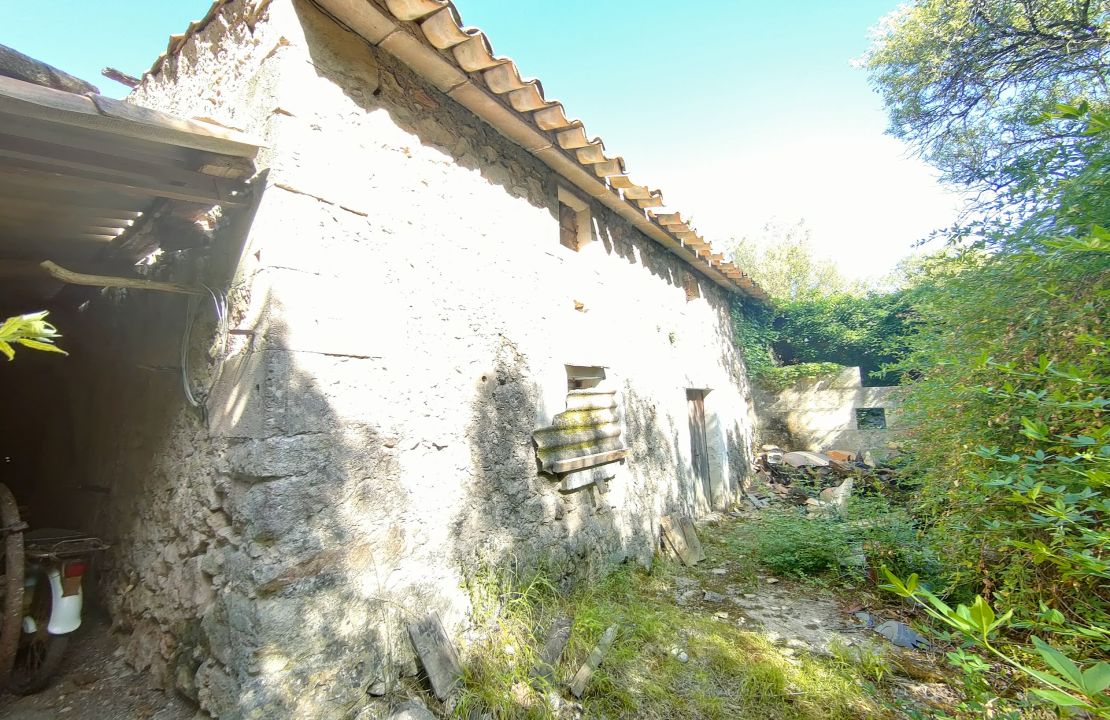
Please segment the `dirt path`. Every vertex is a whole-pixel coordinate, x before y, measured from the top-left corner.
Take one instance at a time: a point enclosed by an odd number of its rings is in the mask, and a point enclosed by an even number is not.
[[[83,626],[71,640],[66,658],[58,675],[47,689],[38,694],[25,697],[0,694],[0,716],[8,720],[192,720],[196,715],[196,709],[183,700],[159,690],[151,689],[143,676],[134,672],[123,660],[118,637],[112,634],[107,619],[93,615],[85,618]]]

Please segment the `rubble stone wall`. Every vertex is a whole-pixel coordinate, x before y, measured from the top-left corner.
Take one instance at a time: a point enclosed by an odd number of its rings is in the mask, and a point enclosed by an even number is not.
[[[832,377],[801,380],[776,395],[758,389],[755,394],[755,404],[758,417],[760,442],[777,444],[784,448],[820,452],[830,449],[838,449],[852,452],[885,446],[896,437],[898,430],[898,411],[900,402],[897,386],[863,387],[859,367],[849,367]],[[886,429],[862,429],[857,426],[857,410],[863,408],[883,408],[885,417]]]
[[[486,573],[543,566],[554,581],[569,587],[625,560],[650,562],[662,513],[699,514],[729,502],[750,471],[751,392],[732,338],[727,296],[699,274],[700,297],[688,301],[683,286],[689,267],[600,205],[590,203],[592,241],[577,252],[559,245],[558,176],[387,55],[335,24],[308,3],[277,0],[262,7],[234,1],[134,93],[133,101],[177,114],[211,118],[261,137],[259,202],[230,294],[233,343],[208,406],[207,422],[172,417],[160,441],[134,451],[159,454],[157,488],[135,499],[173,513],[133,524],[110,585],[144,593],[114,606],[121,625],[155,627],[162,671],[213,715],[232,718],[343,717],[414,668],[404,626],[422,613],[437,612],[461,646],[473,626],[467,586]],[[531,433],[566,409],[567,365],[602,367],[618,397],[628,458],[613,466],[607,493],[592,485],[572,494],[538,471]],[[711,486],[706,494],[693,476],[686,389],[704,389]],[[182,564],[153,554],[167,540],[186,543],[192,596],[157,595]]]

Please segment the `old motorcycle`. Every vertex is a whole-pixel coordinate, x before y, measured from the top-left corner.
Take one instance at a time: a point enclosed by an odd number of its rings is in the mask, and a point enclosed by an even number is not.
[[[4,576],[0,586],[0,604],[4,612],[0,627],[0,687],[15,694],[30,694],[43,689],[60,666],[71,634],[80,627],[83,601],[83,581],[92,555],[109,547],[98,538],[72,531],[56,529],[27,530],[26,524],[21,522],[14,500],[5,486],[0,485],[0,538],[4,545]]]

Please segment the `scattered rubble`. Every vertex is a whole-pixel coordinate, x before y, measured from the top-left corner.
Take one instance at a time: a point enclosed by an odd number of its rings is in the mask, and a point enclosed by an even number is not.
[[[878,625],[874,630],[895,645],[906,648],[922,648],[930,646],[928,640],[907,625],[898,621],[888,620]]]

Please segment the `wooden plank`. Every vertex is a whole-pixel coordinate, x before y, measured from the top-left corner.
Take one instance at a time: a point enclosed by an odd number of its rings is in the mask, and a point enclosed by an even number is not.
[[[684,516],[680,519],[679,524],[686,546],[693,557],[695,563],[704,560],[706,556],[696,532],[696,529],[692,521],[689,517]]]
[[[254,157],[260,144],[240,133],[173,117],[159,112],[127,104],[97,95],[92,97],[64,92],[0,76],[0,112],[31,118],[98,130],[104,132],[241,157]]]
[[[61,226],[83,225],[116,228],[125,228],[130,226],[141,213],[134,211],[99,210],[94,208],[76,208],[68,206],[45,203],[38,205],[27,205],[0,197],[0,221],[32,221],[46,225]]]
[[[546,634],[544,645],[537,657],[535,665],[530,669],[530,675],[533,679],[533,684],[540,686],[544,684],[552,687],[555,683],[555,667],[563,653],[570,637],[572,625],[570,618],[565,615],[559,615],[552,622]]]
[[[140,80],[137,78],[121,71],[113,67],[106,67],[101,70],[101,74],[105,77],[133,89],[139,85]]]
[[[243,205],[246,199],[241,196],[225,196],[224,190],[218,185],[219,180],[213,177],[209,188],[192,188],[179,186],[153,178],[121,177],[110,173],[90,170],[58,168],[45,163],[5,158],[0,165],[0,178],[34,184],[43,188],[105,190],[146,197],[159,197],[208,205]]]
[[[556,461],[552,463],[552,473],[559,474],[587,468],[620,460],[626,457],[628,452],[626,448],[574,458]]]
[[[77,148],[36,140],[0,135],[0,159],[5,158],[33,162],[67,173],[74,170],[94,172],[132,180],[139,183],[151,181],[168,184],[184,189],[192,189],[203,192],[211,191],[213,186],[225,197],[243,189],[243,184],[180,168],[168,163],[133,159],[115,152],[114,144],[110,142],[102,144],[100,149]]]
[[[431,613],[424,618],[407,626],[410,639],[431,684],[436,697],[442,701],[448,699],[455,691],[461,681],[462,671],[455,648],[448,638],[436,614]]]
[[[0,173],[0,202],[9,204],[44,205],[56,208],[92,209],[105,212],[110,216],[125,212],[133,213],[130,217],[135,218],[150,205],[150,199],[116,192],[75,182],[71,187],[53,187],[47,195],[40,186],[28,184],[17,176],[5,177]]]
[[[596,487],[602,492],[607,492],[606,482],[614,478],[615,474],[603,466],[584,470],[571,472],[561,477],[559,490],[563,493],[570,493],[592,485]]]
[[[42,272],[51,277],[69,284],[96,287],[114,287],[194,295],[205,295],[206,291],[201,288],[182,284],[159,281],[154,281],[141,278],[86,274],[68,270],[50,261],[44,261],[38,264]]]
[[[180,136],[185,136],[194,142],[207,146],[200,149],[215,149],[222,154],[246,157],[254,157],[260,143],[249,138],[242,133],[215,125],[176,117],[156,110],[117,100],[101,95],[92,95],[92,100],[102,115],[139,126],[155,129]]]
[[[618,625],[612,625],[605,631],[597,645],[577,672],[569,685],[569,689],[577,698],[581,698],[589,681],[601,662],[615,639],[618,629]]]
[[[232,156],[115,134],[107,135],[102,131],[8,114],[0,113],[0,132],[7,136],[41,141],[68,147],[97,149],[109,141],[113,147],[113,152],[137,160],[202,172],[222,177],[246,178],[254,174],[254,165],[250,159]]]
[[[660,521],[662,532],[663,540],[685,565],[690,566],[696,565],[700,560],[699,554],[688,545],[681,523],[682,518],[675,519],[670,516],[663,516]]]

